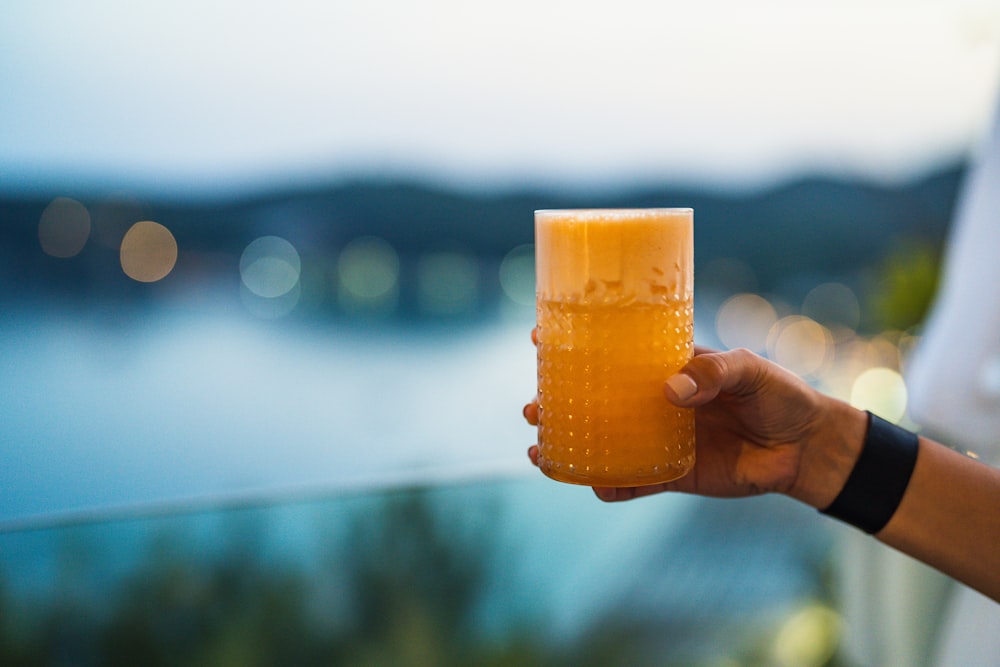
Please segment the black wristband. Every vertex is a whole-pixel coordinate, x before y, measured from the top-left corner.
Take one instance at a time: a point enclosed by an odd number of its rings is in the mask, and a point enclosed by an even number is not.
[[[821,512],[850,524],[870,534],[878,533],[890,520],[902,499],[914,469],[919,448],[917,435],[868,412],[868,428],[861,453],[843,488],[833,503]]]

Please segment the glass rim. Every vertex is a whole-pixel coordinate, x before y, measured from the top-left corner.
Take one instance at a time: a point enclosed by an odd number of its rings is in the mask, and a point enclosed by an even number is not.
[[[693,208],[689,207],[638,207],[634,208],[566,208],[538,209],[534,211],[535,216],[547,217],[568,216],[583,218],[604,218],[609,219],[634,217],[646,215],[684,215],[693,213]]]

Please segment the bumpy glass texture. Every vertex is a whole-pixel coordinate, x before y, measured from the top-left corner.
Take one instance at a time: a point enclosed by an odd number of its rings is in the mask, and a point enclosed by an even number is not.
[[[628,212],[616,211],[610,216],[569,211],[536,215],[536,244],[539,268],[537,312],[539,425],[539,466],[545,474],[559,481],[596,486],[633,486],[665,482],[685,475],[694,464],[694,411],[674,407],[663,396],[663,383],[693,356],[693,314],[691,218],[677,213],[636,212],[636,221],[630,221]]]
[[[684,475],[693,464],[694,419],[692,410],[675,408],[662,396],[663,381],[685,364],[692,354],[691,303],[676,301],[659,304],[634,303],[620,307],[613,304],[590,306],[543,300],[538,307],[538,337],[540,417],[539,422],[540,466],[547,475],[562,481],[610,486],[663,482]]]

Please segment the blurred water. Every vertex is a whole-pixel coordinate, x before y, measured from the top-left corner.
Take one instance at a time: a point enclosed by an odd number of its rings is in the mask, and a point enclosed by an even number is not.
[[[492,573],[493,600],[508,612],[487,614],[498,624],[513,613],[545,608],[552,628],[573,628],[631,574],[626,564],[644,558],[650,541],[670,530],[671,517],[683,515],[687,499],[612,508],[595,501],[587,489],[556,484],[542,478],[528,463],[524,451],[535,435],[518,414],[533,390],[534,354],[523,322],[429,330],[345,327],[275,328],[230,315],[193,317],[160,312],[131,324],[110,328],[86,319],[24,311],[6,321],[0,344],[0,396],[6,417],[0,422],[0,527],[10,530],[121,520],[98,530],[104,580],[120,577],[141,555],[156,521],[141,518],[235,506],[290,505],[269,522],[282,528],[271,537],[293,559],[309,553],[316,538],[314,516],[293,503],[313,498],[347,506],[399,486],[423,484],[479,488],[478,497],[490,498],[495,514],[472,516],[520,555]],[[14,574],[14,589],[41,591],[55,583],[61,544],[74,532],[62,529],[0,534],[0,562]],[[217,516],[188,521],[210,545]],[[588,536],[599,529],[600,541]]]
[[[821,534],[805,529],[811,521],[772,503],[708,505],[692,497],[672,495],[612,506],[595,501],[589,489],[550,482],[528,464],[524,451],[535,435],[518,414],[533,390],[534,360],[527,320],[433,328],[264,324],[229,311],[155,311],[126,323],[40,311],[7,311],[0,343],[0,457],[0,572],[11,591],[34,599],[58,594],[69,544],[71,559],[83,559],[89,587],[108,591],[147,557],[150,538],[172,527],[196,553],[218,551],[241,515],[219,509],[251,511],[261,533],[255,548],[267,559],[296,562],[315,558],[321,545],[397,487],[431,486],[442,514],[468,543],[487,540],[489,557],[479,628],[503,633],[526,619],[543,619],[547,631],[570,642],[611,610],[660,601],[654,615],[716,618],[792,601],[815,592],[816,548],[822,548]],[[90,557],[71,554],[77,540],[91,547]],[[757,563],[751,574],[741,564]]]
[[[6,322],[0,344],[0,399],[5,407],[0,434],[5,465],[0,470],[0,523],[50,514],[178,501],[217,502],[256,495],[305,493],[385,484],[397,479],[521,471],[527,474],[524,451],[533,434],[519,417],[520,408],[532,392],[534,364],[527,326],[463,327],[457,330],[421,331],[350,327],[270,328],[239,317],[157,313],[125,326],[101,327],[91,320],[24,312]]]

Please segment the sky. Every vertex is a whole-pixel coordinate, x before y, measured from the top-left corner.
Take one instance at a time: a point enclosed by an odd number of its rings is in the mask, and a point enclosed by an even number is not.
[[[413,175],[479,185],[607,183],[642,180],[755,184],[807,171],[901,180],[968,155],[986,129],[1000,84],[1000,4],[986,0],[725,0],[673,1],[455,0],[241,1],[13,1],[0,4],[0,190],[77,184],[151,190],[215,191],[362,173]]]

